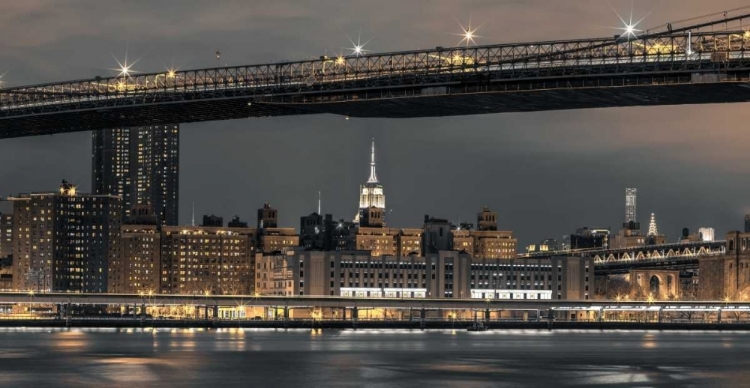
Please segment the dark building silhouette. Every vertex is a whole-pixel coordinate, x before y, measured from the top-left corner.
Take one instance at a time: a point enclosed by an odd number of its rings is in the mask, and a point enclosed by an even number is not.
[[[239,217],[235,215],[232,219],[228,224],[228,227],[233,228],[247,228],[249,223],[241,221]]]
[[[325,240],[327,235],[331,234],[326,232],[323,217],[317,213],[312,213],[311,215],[300,217],[300,245],[308,249],[324,249],[326,245]]]
[[[203,215],[203,220],[201,226],[204,227],[223,227],[224,223],[223,222],[223,218],[212,214],[210,216],[208,215]]]
[[[425,214],[422,238],[422,255],[433,254],[437,253],[440,251],[448,251],[453,249],[453,236],[451,223],[447,220],[443,219],[438,219]]]
[[[179,157],[179,125],[160,125],[155,126],[132,128],[121,128],[93,131],[92,136],[92,192],[97,195],[120,195],[123,200],[123,219],[127,221],[131,210],[136,205],[150,205],[160,225],[178,225]]]
[[[278,213],[276,209],[272,208],[269,203],[264,203],[264,206],[257,211],[257,225],[258,229],[269,228],[278,228]]]
[[[570,234],[570,249],[583,249],[602,248],[606,247],[608,235],[604,233],[600,233],[590,229],[588,227],[584,227],[577,230],[575,234]]]
[[[498,213],[489,210],[489,209],[486,205],[481,212],[477,216],[477,229],[480,231],[498,231]]]

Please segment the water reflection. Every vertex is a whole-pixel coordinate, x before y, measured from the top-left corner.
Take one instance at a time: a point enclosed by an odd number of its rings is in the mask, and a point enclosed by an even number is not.
[[[77,386],[88,387],[136,385],[149,386],[212,386],[220,381],[223,386],[248,386],[251,381],[265,382],[273,386],[363,386],[379,387],[446,386],[469,387],[518,386],[607,386],[618,387],[659,386],[733,386],[750,378],[745,357],[750,349],[750,336],[746,333],[621,332],[519,331],[492,331],[472,334],[462,330],[429,331],[383,330],[342,331],[329,329],[273,330],[231,328],[215,330],[160,329],[108,330],[36,330],[0,331],[0,386]]]

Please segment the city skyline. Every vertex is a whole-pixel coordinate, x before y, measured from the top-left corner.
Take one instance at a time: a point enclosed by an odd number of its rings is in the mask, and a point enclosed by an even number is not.
[[[712,116],[729,117],[738,124],[750,117],[735,104],[683,107],[631,108],[406,120],[361,119],[324,116],[233,121],[183,125],[182,136],[180,224],[188,224],[193,200],[197,214],[219,213],[227,219],[236,214],[249,221],[256,206],[270,200],[280,211],[280,224],[294,226],[299,216],[317,210],[317,192],[321,190],[323,211],[348,220],[367,161],[366,145],[373,136],[379,142],[381,182],[389,191],[389,224],[404,226],[418,225],[425,213],[462,222],[484,204],[499,212],[500,229],[513,230],[521,246],[568,234],[583,226],[616,228],[622,221],[622,187],[639,187],[641,218],[652,211],[659,214],[660,228],[672,241],[683,228],[714,227],[718,236],[741,227],[739,221],[748,210],[744,197],[750,186],[743,178],[741,165],[747,137],[737,125],[716,126]],[[46,80],[111,74],[112,54],[120,58],[128,48],[132,59],[142,57],[133,70],[161,70],[172,55],[180,67],[214,66],[216,49],[221,49],[223,61],[233,64],[302,58],[348,44],[344,36],[359,29],[357,18],[327,26],[319,41],[302,40],[288,29],[290,7],[280,2],[268,8],[280,22],[277,27],[259,32],[269,43],[251,40],[252,49],[241,51],[222,46],[239,38],[215,26],[200,36],[186,32],[197,43],[188,50],[178,29],[156,41],[148,30],[117,36],[80,31],[78,26],[61,26],[58,35],[39,36],[37,42],[19,38],[0,55],[4,85],[41,82]],[[417,26],[406,23],[420,6],[408,7],[393,22],[396,28],[383,28],[384,18],[363,2],[336,11],[353,16],[369,10],[372,17],[363,32],[379,31],[367,49],[386,51],[415,46],[454,45],[459,39],[444,21],[446,12],[466,20],[470,14],[506,21],[504,29],[487,22],[477,34],[479,43],[610,35],[618,22],[609,5],[588,1],[548,4],[540,2],[513,5],[513,11],[523,15],[534,11],[540,20],[561,20],[530,31],[512,28],[513,18],[497,15],[508,7],[452,2],[440,3],[441,15],[426,15]],[[0,146],[0,178],[4,183],[1,195],[48,190],[64,178],[89,188],[89,141],[83,133],[48,137],[6,140]],[[687,4],[665,1],[642,24],[651,25],[741,5],[732,1],[709,4],[694,1]],[[20,12],[15,5],[3,5],[9,27],[23,15],[45,18],[44,13],[33,13],[33,3]],[[323,4],[319,10],[301,6],[292,13],[312,21],[330,19]],[[257,8],[228,5],[225,11],[212,9],[213,16],[236,10],[238,15]],[[574,23],[583,9],[602,23]],[[85,55],[71,58],[60,56],[58,51],[84,48]],[[635,2],[635,13],[646,14],[652,7],[644,2]],[[59,12],[74,16],[85,12],[76,8],[57,7]],[[321,23],[301,23],[299,29],[312,33]],[[38,68],[45,58],[56,58],[54,68]],[[612,2],[621,11],[630,7],[629,2]],[[391,34],[408,34],[408,40],[389,39]],[[704,144],[699,159],[693,153],[697,144]],[[125,20],[132,10],[117,13]],[[712,128],[712,137],[705,137],[706,128]],[[17,166],[35,166],[21,172]]]

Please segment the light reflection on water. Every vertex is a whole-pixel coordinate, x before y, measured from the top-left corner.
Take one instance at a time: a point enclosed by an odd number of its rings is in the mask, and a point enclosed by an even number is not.
[[[207,386],[221,381],[222,386],[248,386],[249,381],[269,382],[271,386],[348,386],[393,387],[430,386],[440,387],[541,386],[601,386],[624,387],[653,386],[736,386],[736,381],[748,381],[750,368],[745,356],[750,350],[750,333],[623,331],[555,331],[509,330],[472,333],[461,330],[317,330],[245,329],[94,329],[0,329],[0,386],[116,386],[138,384],[144,386]]]

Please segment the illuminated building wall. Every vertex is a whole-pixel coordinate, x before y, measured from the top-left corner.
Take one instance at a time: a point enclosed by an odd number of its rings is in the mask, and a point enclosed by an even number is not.
[[[24,194],[9,199],[14,202],[13,263],[13,289],[49,290],[65,292],[108,292],[109,264],[116,262],[120,253],[120,239],[121,199],[117,196],[79,194],[73,185],[63,181],[58,193],[46,193]]]
[[[507,260],[473,259],[468,255],[452,251],[444,251],[425,257],[414,255],[404,257],[386,256],[372,257],[369,252],[355,251],[324,252],[320,251],[297,251],[287,256],[269,257],[263,266],[256,266],[256,287],[269,295],[278,295],[283,292],[287,295],[332,296],[371,298],[389,297],[394,298],[521,299],[541,299],[584,300],[589,298],[589,288],[594,286],[593,258],[563,257]],[[274,260],[278,260],[275,265],[269,264]],[[259,286],[258,282],[268,283]]]
[[[251,294],[254,285],[253,262],[255,255],[255,229],[251,228],[185,227],[162,227],[161,244],[161,277],[160,282],[161,294]]]
[[[161,225],[178,225],[179,153],[179,125],[161,125],[156,126],[133,128],[117,128],[92,132],[92,190],[95,194],[118,195],[123,198],[124,220],[129,219],[131,209],[136,205],[148,205],[152,207]]]
[[[470,235],[473,239],[474,245],[473,257],[477,259],[512,259],[516,257],[517,251],[517,241],[513,236],[512,232],[508,231],[470,231]]]
[[[397,250],[397,236],[400,231],[394,228],[385,228],[381,227],[377,228],[359,227],[356,232],[355,237],[356,250],[363,251],[370,251],[372,256],[395,255]]]
[[[116,293],[147,294],[160,292],[160,285],[159,281],[161,264],[161,234],[157,225],[121,225],[121,253],[116,263],[110,267],[110,281],[109,292]]]
[[[292,257],[283,253],[269,254],[257,253],[255,259],[256,276],[254,292],[260,295],[291,296],[295,295],[295,289],[294,284],[295,280],[294,273],[294,267],[292,264]]]
[[[267,253],[278,252],[283,251],[288,248],[297,247],[300,245],[299,236],[294,228],[263,228],[259,237],[260,247],[262,252]]]

